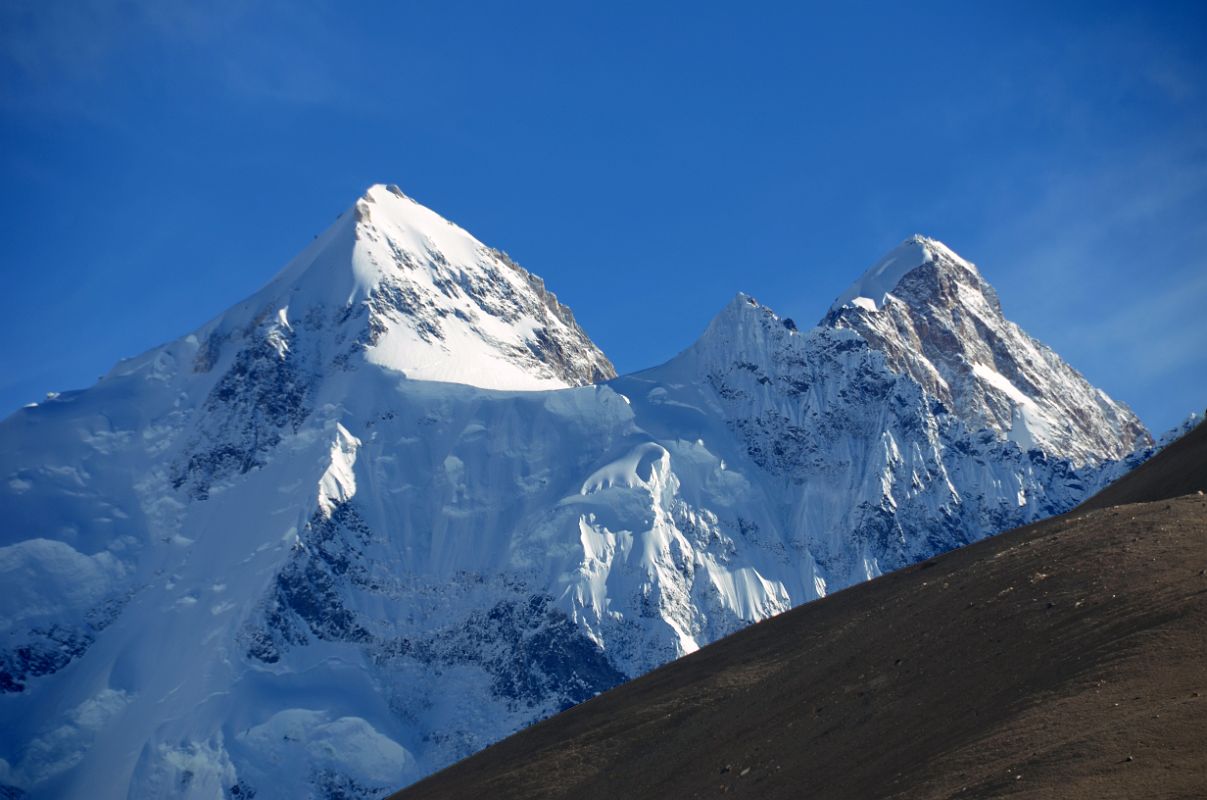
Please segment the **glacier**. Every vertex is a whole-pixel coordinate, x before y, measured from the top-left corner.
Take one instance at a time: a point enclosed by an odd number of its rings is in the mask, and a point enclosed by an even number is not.
[[[57,395],[0,421],[0,604],[0,792],[27,797],[379,797],[537,721],[741,628],[810,600],[1003,530],[1067,510],[1156,448],[1141,422],[1007,320],[977,269],[934,240],[914,237],[852,285],[815,328],[803,330],[746,295],[735,296],[691,347],[664,365],[621,377],[541,280],[393,187],[374,186],[262,290],[192,333],[118,365],[92,388]]]

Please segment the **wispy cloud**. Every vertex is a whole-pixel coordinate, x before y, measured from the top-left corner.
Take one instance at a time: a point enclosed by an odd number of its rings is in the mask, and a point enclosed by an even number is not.
[[[1047,173],[1028,211],[1002,216],[999,225],[991,226],[983,244],[991,280],[998,284],[1008,314],[1048,343],[1109,392],[1133,403],[1160,429],[1207,400],[1207,294],[1207,144],[1189,136],[1122,150],[1097,165]]]
[[[1079,326],[1079,333],[1088,339],[1139,380],[1152,381],[1169,377],[1207,360],[1207,314],[1202,313],[1207,304],[1207,255],[1191,266],[1191,278],[1171,287],[1149,293],[1126,306],[1114,310],[1087,324]]]
[[[1138,19],[1104,16],[1098,24],[1086,26],[1054,48],[1023,50],[1025,58],[1051,64],[1051,69],[1026,72],[1029,81],[1005,81],[1002,90],[985,99],[987,118],[1005,111],[1025,115],[1051,142],[1041,150],[1033,148],[1026,137],[1003,151],[997,169],[977,172],[980,183],[963,190],[980,193],[973,257],[984,262],[988,277],[999,287],[1007,313],[1066,357],[1093,380],[1134,405],[1158,428],[1207,401],[1207,284],[1207,76],[1200,56]],[[956,214],[960,193],[950,193],[933,212],[940,219]]]
[[[46,113],[104,119],[104,113],[89,102],[93,87],[117,81],[147,85],[155,83],[157,75],[134,75],[123,59],[132,52],[157,54],[153,59],[203,90],[259,102],[305,104],[339,101],[338,59],[325,4],[284,4],[276,0],[211,0],[205,3],[182,0],[72,0],[10,0],[0,5],[0,77],[4,77],[0,99],[5,111]]]
[[[9,0],[0,6],[0,57],[27,79],[38,82],[103,76],[111,68],[113,59],[126,49],[153,37],[174,41],[201,41],[235,22],[246,13],[251,3],[219,0],[209,3],[143,0],[116,2],[108,0]]]

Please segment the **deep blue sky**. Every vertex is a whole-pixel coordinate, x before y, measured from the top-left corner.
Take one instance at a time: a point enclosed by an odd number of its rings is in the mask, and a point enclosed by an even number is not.
[[[256,289],[373,182],[392,182],[544,277],[623,372],[661,362],[689,344],[736,291],[743,290],[803,324],[813,322],[860,272],[911,232],[936,236],[982,267],[1009,315],[1160,431],[1207,402],[1207,16],[1200,3],[807,4],[803,3],[336,3],[5,0],[0,12],[0,411],[93,381],[117,360],[183,334]]]

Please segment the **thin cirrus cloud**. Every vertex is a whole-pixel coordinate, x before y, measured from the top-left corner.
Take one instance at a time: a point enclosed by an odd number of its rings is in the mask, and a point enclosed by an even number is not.
[[[246,4],[219,0],[205,7],[190,3],[141,0],[117,4],[103,0],[78,0],[74,2],[59,0],[11,0],[0,7],[0,56],[28,78],[34,80],[69,78],[100,77],[122,52],[157,38],[169,43],[204,39],[218,31],[227,23],[241,17]]]
[[[78,2],[14,0],[0,6],[0,69],[9,74],[10,89],[0,96],[4,111],[86,117],[97,122],[119,122],[91,100],[91,88],[116,78],[138,85],[146,52],[171,53],[161,61],[180,71],[183,84],[234,98],[288,104],[341,104],[343,95],[331,55],[337,50],[324,9],[318,6],[281,7],[279,3],[220,0],[204,4],[184,2],[138,0],[117,5],[103,0],[82,0]],[[123,63],[129,53],[137,53],[133,64]]]
[[[1207,316],[1203,312],[1207,291],[1207,257],[1190,264],[1191,271],[1198,274],[1187,281],[1148,295],[1133,303],[1082,329],[1083,334],[1097,341],[1138,378],[1149,380],[1167,379],[1181,372],[1207,369]],[[1201,405],[1207,402],[1207,397],[1203,397]]]
[[[1207,204],[1207,147],[1191,134],[1182,134],[1151,144],[1117,150],[1101,164],[1078,171],[1049,171],[1029,209],[990,227],[984,249],[993,261],[1009,267],[997,282],[1012,317],[1067,358],[1112,395],[1146,409],[1146,419],[1159,431],[1207,403],[1201,376],[1207,373],[1207,317],[1200,310],[1207,306],[1207,230],[1200,212]]]

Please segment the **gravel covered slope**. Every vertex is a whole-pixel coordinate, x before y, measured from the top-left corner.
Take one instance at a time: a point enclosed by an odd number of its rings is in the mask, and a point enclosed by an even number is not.
[[[1147,502],[1175,497],[1207,489],[1207,424],[1201,423],[1161,451],[1161,458],[1146,462],[1082,504],[1081,510],[1097,509],[1126,503]]]

